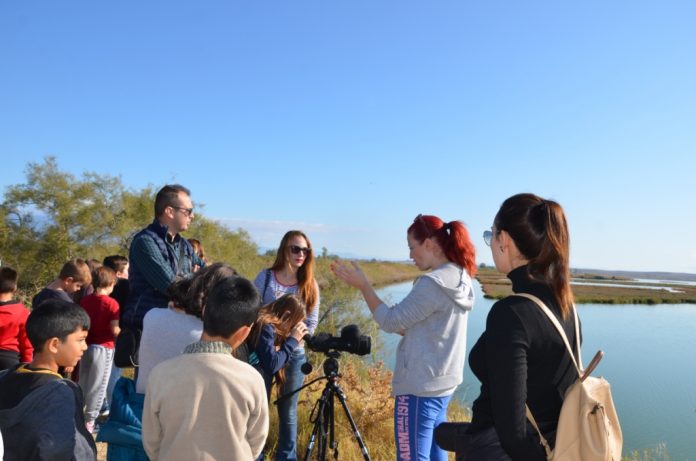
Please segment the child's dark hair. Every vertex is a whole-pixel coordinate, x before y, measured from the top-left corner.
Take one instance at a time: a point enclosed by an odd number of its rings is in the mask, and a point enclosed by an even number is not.
[[[203,314],[204,331],[209,335],[228,338],[243,326],[249,326],[256,320],[261,302],[260,296],[253,283],[242,277],[233,276],[222,279],[215,284],[208,295]]]
[[[41,352],[45,343],[52,338],[57,337],[62,342],[66,340],[67,336],[79,330],[89,330],[90,326],[90,320],[86,311],[76,304],[67,301],[55,299],[48,299],[33,309],[28,318],[26,325],[26,329],[27,335],[33,347],[36,352]]]
[[[175,307],[181,308],[188,314],[202,319],[202,312],[208,295],[213,286],[222,279],[238,275],[236,270],[225,263],[215,263],[202,269],[195,273],[193,277],[184,279],[180,279],[172,283],[167,289],[167,294]]]
[[[59,274],[59,278],[64,280],[71,276],[76,281],[81,282],[84,284],[91,284],[91,271],[87,263],[83,259],[73,258],[64,264]]]
[[[115,284],[117,280],[116,273],[114,270],[109,267],[105,266],[100,266],[92,271],[92,284],[95,290],[99,288],[107,288]]]
[[[191,286],[192,280],[191,278],[180,278],[171,283],[167,288],[166,293],[169,299],[173,304],[176,308],[186,309],[186,298],[188,291]]]
[[[16,291],[17,287],[17,282],[18,276],[17,271],[9,267],[2,267],[0,270],[0,294],[8,293],[12,293]]]
[[[215,263],[205,267],[194,274],[184,302],[184,308],[187,314],[194,315],[202,319],[202,312],[207,300],[207,298],[213,286],[222,279],[239,275],[233,267],[225,263]]]
[[[128,264],[129,262],[128,258],[124,256],[120,255],[112,255],[106,256],[103,260],[103,265],[112,269],[117,273],[122,272]]]

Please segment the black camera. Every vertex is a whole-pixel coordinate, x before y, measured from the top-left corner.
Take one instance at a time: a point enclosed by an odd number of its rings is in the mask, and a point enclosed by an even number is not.
[[[367,335],[361,335],[358,325],[347,325],[341,329],[340,337],[333,336],[327,333],[320,333],[314,336],[306,335],[303,338],[310,349],[315,352],[322,352],[327,353],[331,350],[342,351],[363,356],[370,353],[371,349],[371,337]]]

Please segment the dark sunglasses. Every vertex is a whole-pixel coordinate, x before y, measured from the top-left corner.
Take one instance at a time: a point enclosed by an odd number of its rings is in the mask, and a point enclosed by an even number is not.
[[[491,245],[492,240],[493,236],[493,232],[491,230],[487,230],[483,232],[483,238],[486,245],[490,247]]]
[[[174,209],[181,212],[182,213],[188,217],[189,217],[194,214],[193,213],[194,209],[192,208],[188,208],[176,206],[170,206]]]
[[[295,245],[290,246],[290,248],[291,254],[298,254],[302,252],[305,256],[311,253],[311,248],[306,247],[302,247]]]

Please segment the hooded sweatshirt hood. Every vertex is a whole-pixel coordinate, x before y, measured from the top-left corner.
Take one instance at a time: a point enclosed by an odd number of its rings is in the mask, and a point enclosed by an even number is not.
[[[466,270],[453,263],[449,262],[437,268],[431,272],[423,276],[431,278],[455,304],[458,307],[466,311],[472,310],[474,301],[474,293],[471,278]]]

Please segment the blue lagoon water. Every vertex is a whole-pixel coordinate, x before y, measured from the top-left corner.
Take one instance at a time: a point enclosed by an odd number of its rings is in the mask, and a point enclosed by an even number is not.
[[[634,450],[653,449],[660,444],[665,444],[670,461],[696,460],[696,305],[602,305],[588,304],[577,307],[583,328],[583,360],[586,365],[598,349],[604,350],[605,356],[594,374],[604,376],[612,385],[612,389],[624,436],[624,456]],[[474,308],[469,317],[467,346],[469,351],[484,329],[486,317],[494,301],[484,298],[479,283],[475,280],[476,298]],[[455,394],[464,404],[470,406],[479,393],[479,383],[466,364],[464,372],[464,381]],[[393,369],[395,359],[395,352],[400,336],[379,332],[383,345],[377,356]],[[380,297],[389,304],[397,303],[411,290],[412,282],[387,286],[377,291]]]

